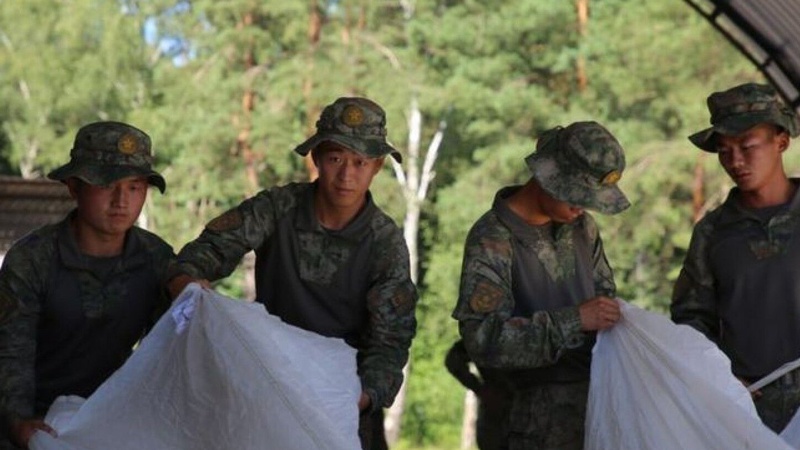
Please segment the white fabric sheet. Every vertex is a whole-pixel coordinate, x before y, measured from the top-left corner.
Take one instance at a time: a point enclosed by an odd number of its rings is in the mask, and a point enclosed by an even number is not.
[[[360,447],[357,432],[360,383],[356,373],[356,352],[341,340],[328,338],[288,325],[268,314],[262,304],[234,301],[192,283],[181,295],[126,363],[84,403],[81,398],[60,398],[53,406],[46,420],[58,430],[58,439],[38,431],[30,442],[31,450],[70,450],[249,449],[302,450],[315,449],[352,450]]]
[[[781,437],[795,449],[800,449],[800,409],[795,414],[791,420],[780,434]]]
[[[731,373],[729,359],[707,338],[689,326],[673,324],[666,316],[643,310],[620,300],[623,318],[615,327],[599,333],[593,356],[586,424],[585,450],[646,450],[679,449],[684,450],[735,449],[788,450],[793,448],[760,422],[748,390]]]

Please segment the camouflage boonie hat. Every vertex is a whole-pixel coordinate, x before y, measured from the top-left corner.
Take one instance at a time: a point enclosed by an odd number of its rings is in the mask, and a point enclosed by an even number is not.
[[[92,185],[108,185],[118,180],[131,176],[146,176],[149,184],[156,186],[163,193],[166,188],[165,180],[161,175],[152,169],[151,140],[146,133],[130,125],[119,122],[104,121],[87,124],[79,130],[75,138],[69,162],[49,173],[47,178],[63,181],[74,176]]]
[[[730,136],[738,135],[759,124],[772,124],[783,128],[793,137],[797,136],[800,131],[800,124],[794,111],[789,107],[785,103],[770,85],[752,83],[746,83],[724,91],[712,93],[707,99],[708,108],[711,115],[710,121],[711,127],[689,136],[690,141],[701,149],[710,152],[716,152],[716,144],[715,133]]]
[[[600,124],[590,121],[573,123],[565,128],[559,126],[544,132],[537,141],[536,151],[528,156],[525,160],[537,181],[547,193],[559,200],[576,206],[609,214],[615,214],[629,207],[630,203],[617,185],[625,166],[624,151],[614,136]]]
[[[386,142],[386,122],[385,113],[379,105],[369,99],[356,97],[342,97],[325,107],[316,125],[317,131],[313,136],[295,148],[296,152],[304,156],[324,141],[332,141],[370,158],[380,157],[389,154],[398,162],[403,161],[400,153]]]

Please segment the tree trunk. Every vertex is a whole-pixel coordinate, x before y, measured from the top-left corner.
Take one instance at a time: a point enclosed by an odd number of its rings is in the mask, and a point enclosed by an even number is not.
[[[243,67],[242,76],[248,78],[241,100],[241,108],[239,114],[234,115],[232,119],[233,126],[237,129],[237,135],[235,145],[236,154],[242,158],[246,180],[245,197],[251,197],[259,191],[258,170],[258,158],[251,144],[252,122],[252,114],[256,107],[255,102],[256,97],[252,80],[257,70],[257,63],[254,52],[254,43],[251,38],[250,44],[243,50],[242,57]],[[251,300],[255,298],[254,252],[248,252],[244,258],[244,277],[242,281],[243,294],[246,300]],[[236,28],[240,31],[253,26],[255,17],[253,11],[245,12]]]
[[[696,223],[702,218],[705,200],[704,191],[704,175],[703,162],[705,154],[700,152],[697,157],[695,165],[692,187],[693,222]]]
[[[314,61],[323,26],[323,15],[317,0],[311,0],[309,7],[308,39],[309,49],[306,65],[308,70],[305,71],[306,76],[303,83],[303,95],[305,100],[306,110],[306,121],[307,137],[312,135],[316,132],[315,123],[320,111],[319,106],[312,101],[312,94],[314,87]],[[307,170],[309,181],[314,181],[318,176],[318,172],[310,153],[304,159],[305,166]]]
[[[27,179],[34,178],[38,175],[35,170],[35,163],[39,153],[40,147],[37,139],[31,136],[27,138],[23,137],[25,152],[19,163],[19,169],[22,177]],[[31,98],[31,93],[28,84],[25,80],[19,80],[18,85],[19,91],[22,97],[26,102],[30,102]]]
[[[464,412],[462,420],[461,447],[460,445],[461,450],[468,450],[474,448],[476,445],[476,431],[477,415],[478,401],[476,395],[471,390],[467,389],[464,398]]]
[[[258,185],[257,158],[250,141],[252,129],[252,113],[255,108],[255,93],[252,87],[252,83],[247,83],[242,96],[240,113],[232,118],[234,127],[238,130],[235,146],[236,152],[243,160],[245,175],[247,182],[245,196],[250,197],[258,191]],[[255,44],[251,41],[247,47],[243,50],[242,59],[244,65],[243,76],[250,77],[257,64],[253,48]],[[253,11],[245,13],[237,25],[237,29],[242,30],[254,25],[254,18]]]
[[[582,44],[587,34],[587,32],[589,9],[589,0],[575,0],[576,11],[577,15],[577,28],[580,41]],[[584,92],[588,85],[588,76],[586,72],[586,64],[583,52],[579,52],[576,61],[576,79],[579,92]]]
[[[419,169],[418,165],[421,128],[421,115],[415,98],[412,102],[408,122],[409,136],[405,167],[406,173],[404,180],[401,184],[406,202],[406,210],[403,227],[404,237],[409,252],[410,274],[412,280],[416,285],[418,272],[417,243],[417,236],[419,224],[419,216],[420,204],[417,200],[417,191],[419,187]],[[403,369],[404,380],[392,406],[388,409],[384,421],[386,439],[389,446],[395,445],[399,439],[401,427],[402,416],[404,411],[406,387],[409,373],[410,357],[408,362]]]
[[[428,147],[423,164],[419,166],[422,125],[422,117],[416,98],[412,98],[411,103],[408,122],[409,132],[407,153],[404,159],[406,168],[390,158],[395,174],[403,192],[406,203],[406,212],[404,220],[404,238],[409,252],[410,274],[412,281],[416,284],[418,280],[419,263],[418,250],[418,241],[419,221],[422,204],[427,195],[427,191],[434,176],[434,167],[446,125],[446,121],[442,120],[437,131]],[[391,446],[396,444],[400,436],[401,424],[405,403],[406,384],[410,373],[410,363],[403,368],[404,380],[394,402],[387,412],[384,422],[387,443]]]
[[[249,302],[255,301],[256,296],[255,285],[255,251],[250,251],[244,255],[242,262],[244,275],[243,286],[243,299]]]

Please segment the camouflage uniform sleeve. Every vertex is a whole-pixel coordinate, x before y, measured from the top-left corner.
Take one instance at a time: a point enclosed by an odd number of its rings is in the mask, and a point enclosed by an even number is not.
[[[470,232],[466,244],[458,303],[452,316],[459,321],[459,329],[469,355],[478,366],[492,368],[534,368],[555,364],[565,350],[581,346],[587,336],[580,329],[580,319],[577,307],[546,311],[539,311],[528,317],[512,317],[515,303],[513,298],[511,275],[512,247],[510,234],[487,215]]]
[[[25,249],[17,247],[11,249],[6,256],[0,274],[0,298],[2,302],[16,305],[13,311],[0,322],[0,415],[2,419],[3,428],[6,429],[12,417],[29,418],[34,415],[36,334],[38,323],[41,297],[44,293],[44,282],[47,268],[41,265],[50,261],[39,261]]]
[[[377,252],[371,286],[367,293],[368,327],[359,350],[359,365],[358,370],[363,389],[370,397],[372,409],[391,406],[403,380],[402,370],[408,359],[410,345],[416,331],[415,309],[418,298],[416,288],[410,279],[408,250],[401,234],[397,231],[387,238],[392,242],[375,242]]]
[[[246,253],[260,246],[274,232],[276,220],[275,203],[270,191],[263,191],[256,196],[246,200],[236,207],[229,210],[209,222],[198,238],[184,246],[178,254],[176,260],[169,268],[167,278],[170,279],[178,275],[185,274],[198,279],[218,280],[231,274]]]
[[[593,275],[595,291],[595,295],[613,298],[616,296],[616,287],[613,275],[613,271],[607,259],[604,249],[603,242],[596,223],[590,214],[584,213],[587,233],[593,246],[592,250],[593,266]]]
[[[676,323],[689,325],[701,332],[714,342],[718,342],[720,329],[719,324],[719,318],[716,303],[716,296],[713,277],[708,262],[708,251],[710,236],[713,231],[713,227],[709,220],[704,219],[695,227],[684,263],[674,287],[670,309],[672,320]]]

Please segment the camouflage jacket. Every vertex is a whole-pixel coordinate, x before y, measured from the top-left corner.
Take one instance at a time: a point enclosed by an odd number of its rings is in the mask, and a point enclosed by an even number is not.
[[[372,202],[370,194],[364,208],[355,219],[342,230],[326,230],[317,221],[313,208],[315,183],[298,183],[263,191],[210,222],[200,236],[180,251],[177,265],[170,270],[170,277],[182,273],[201,279],[216,280],[229,275],[246,253],[253,249],[256,254],[256,301],[263,303],[269,312],[282,318],[285,322],[326,336],[343,338],[358,350],[358,370],[364,391],[371,397],[373,407],[390,406],[402,382],[402,369],[407,360],[409,348],[416,329],[415,310],[417,299],[416,289],[410,279],[408,251],[400,229]]]
[[[691,325],[717,344],[731,358],[733,374],[749,379],[761,378],[785,363],[800,357],[800,305],[800,230],[800,189],[788,205],[754,211],[741,207],[738,202],[738,188],[733,188],[722,206],[710,212],[695,226],[687,255],[673,292],[671,315],[675,322]]]
[[[42,416],[56,396],[72,394],[87,397],[110,375],[125,362],[135,344],[169,306],[163,278],[173,254],[171,247],[154,234],[135,227],[127,234],[123,255],[112,258],[92,258],[80,253],[70,230],[68,218],[60,223],[43,227],[24,237],[10,249],[0,270],[0,302],[16,306],[0,323],[0,409],[5,418]]]
[[[517,188],[505,188],[498,193],[491,210],[478,220],[470,231],[466,241],[459,297],[453,316],[459,321],[460,331],[471,358],[479,366],[508,369],[532,369],[558,365],[571,350],[582,348],[584,378],[588,378],[588,360],[593,334],[581,332],[578,304],[597,295],[613,296],[615,292],[612,272],[605,257],[598,229],[592,217],[586,213],[573,223],[558,226],[534,227],[528,225],[508,208],[504,200]],[[531,371],[522,376],[530,378]]]

